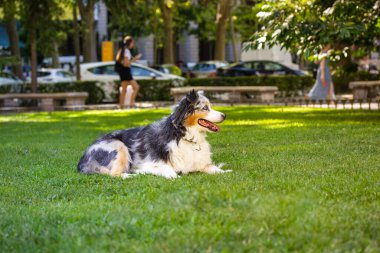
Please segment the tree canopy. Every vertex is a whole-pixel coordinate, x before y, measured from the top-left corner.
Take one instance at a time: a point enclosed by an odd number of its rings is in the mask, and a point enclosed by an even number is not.
[[[359,47],[367,51],[379,46],[380,30],[380,0],[311,0],[271,0],[257,5],[255,11],[260,27],[253,35],[247,48],[257,49],[279,45],[287,49],[300,55],[311,56],[319,51],[322,45],[331,45],[337,55],[344,54],[346,56],[351,46]]]

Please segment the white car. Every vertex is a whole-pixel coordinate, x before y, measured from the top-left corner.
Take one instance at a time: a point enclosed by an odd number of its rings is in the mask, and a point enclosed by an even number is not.
[[[81,64],[81,80],[86,81],[98,81],[102,82],[117,81],[119,80],[119,75],[114,70],[114,61],[110,62],[99,62],[87,63]],[[132,63],[131,71],[134,79],[139,80],[147,80],[151,79],[164,80],[176,80],[183,81],[186,80],[182,77],[170,74],[163,73],[154,69],[145,66],[137,63]]]
[[[76,80],[75,76],[70,72],[64,69],[47,69],[43,68],[38,70],[37,71],[37,79],[38,83],[45,83],[43,84],[51,83],[72,82]],[[32,81],[30,75],[27,79],[27,83],[28,82]]]
[[[7,72],[4,72],[0,71],[0,87],[3,86],[10,86],[10,92],[20,92],[21,89],[24,82],[22,80],[15,76]]]
[[[112,95],[115,91],[115,87],[114,82],[120,80],[119,74],[115,72],[114,67],[114,62],[113,61],[109,62],[100,62],[84,63],[80,65],[81,73],[81,81],[97,81],[105,92],[105,101],[113,101]],[[132,75],[135,80],[150,80],[154,79],[161,80],[173,80],[173,86],[180,86],[185,82],[185,78],[175,75],[170,74],[166,74],[138,63],[132,63],[131,69]]]

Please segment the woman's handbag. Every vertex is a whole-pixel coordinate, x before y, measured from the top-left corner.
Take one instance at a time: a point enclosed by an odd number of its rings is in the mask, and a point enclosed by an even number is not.
[[[114,71],[118,73],[120,73],[120,71],[121,71],[123,66],[120,62],[116,60],[114,66]]]

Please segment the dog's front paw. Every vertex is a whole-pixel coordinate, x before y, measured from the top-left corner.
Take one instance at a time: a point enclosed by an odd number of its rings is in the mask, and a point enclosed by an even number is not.
[[[137,175],[137,174],[123,173],[121,175],[122,180],[123,179],[125,179],[133,177]]]
[[[220,163],[222,164],[217,165],[219,166],[213,165],[209,165],[206,167],[204,171],[209,174],[213,174],[228,173],[233,171],[231,170],[224,170],[220,169],[226,164]]]
[[[181,177],[179,176],[173,171],[164,171],[166,172],[162,173],[162,176],[168,179],[175,179]]]

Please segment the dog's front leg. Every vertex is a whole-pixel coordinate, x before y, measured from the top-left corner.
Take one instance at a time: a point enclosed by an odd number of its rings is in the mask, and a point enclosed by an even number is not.
[[[206,166],[203,170],[203,172],[210,174],[226,173],[231,172],[233,171],[231,170],[224,170],[220,169],[225,165],[222,163],[217,166],[213,164],[210,164]]]
[[[158,176],[162,176],[166,178],[171,179],[177,178],[179,177],[172,167],[168,165],[164,164],[152,164],[148,163],[150,164],[145,164],[135,171],[136,174],[150,174]]]

